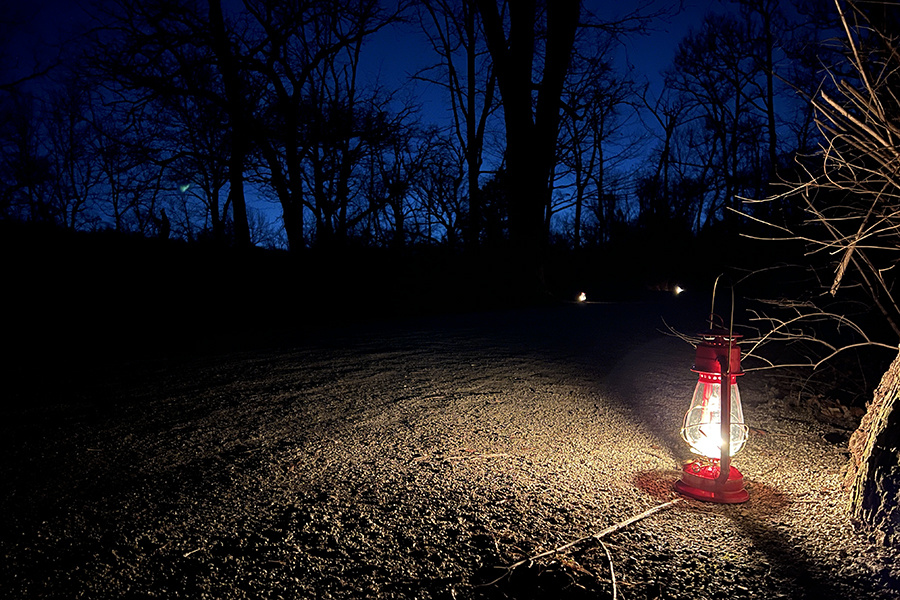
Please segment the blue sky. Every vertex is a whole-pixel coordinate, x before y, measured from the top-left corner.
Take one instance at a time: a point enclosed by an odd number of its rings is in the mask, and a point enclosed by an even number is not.
[[[9,55],[4,66],[7,70],[17,67],[27,69],[33,62],[35,52],[42,52],[36,47],[38,40],[47,43],[77,24],[82,14],[77,6],[86,0],[31,0],[26,3],[16,3],[8,9],[5,21],[22,23],[7,33],[5,48]],[[667,23],[659,21],[648,35],[633,36],[626,40],[621,58],[634,67],[634,74],[639,77],[646,76],[653,85],[660,85],[658,74],[668,66],[678,43],[693,25],[697,25],[705,14],[711,10],[723,10],[722,0],[683,0],[683,10]],[[393,89],[402,85],[409,90],[408,75],[433,63],[433,58],[417,27],[411,24],[399,26],[384,32],[368,43],[369,48],[377,51],[367,55],[365,60],[372,79],[377,78],[388,88]],[[624,0],[613,3],[603,0],[586,0],[587,7],[601,16],[614,17],[646,3],[645,1]],[[442,99],[420,85],[416,91],[428,110],[441,107]],[[52,48],[42,50],[45,56],[52,52]],[[672,4],[663,0],[660,5]]]
[[[408,76],[435,63],[434,58],[417,25],[405,24],[382,32],[367,43],[368,49],[374,52],[365,53],[364,63],[371,80],[377,80],[388,89],[397,89],[401,86],[409,90],[415,85],[415,94],[423,102],[426,113],[443,110],[444,101],[440,93],[423,84],[411,84],[408,80]],[[669,66],[679,43],[692,27],[698,26],[707,12],[726,10],[722,0],[684,0],[682,10],[667,22],[657,22],[647,34],[630,36],[619,50],[619,57],[625,69],[627,64],[633,67],[633,76],[639,80],[646,77],[657,91],[663,85],[659,74]],[[625,0],[613,3],[606,0],[586,0],[587,7],[602,17],[614,17],[631,11],[634,7],[645,5],[646,1]],[[662,6],[672,5],[673,1],[656,2]]]

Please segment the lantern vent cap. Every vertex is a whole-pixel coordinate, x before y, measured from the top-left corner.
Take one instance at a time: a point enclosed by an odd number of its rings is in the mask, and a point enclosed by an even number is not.
[[[715,328],[700,333],[701,341],[697,346],[694,364],[692,371],[700,373],[721,374],[722,370],[722,361],[727,358],[728,362],[728,371],[731,376],[743,375],[740,363],[740,349],[737,342],[742,336],[722,328]]]

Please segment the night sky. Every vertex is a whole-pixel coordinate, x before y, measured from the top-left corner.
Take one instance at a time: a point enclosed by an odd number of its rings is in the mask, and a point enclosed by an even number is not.
[[[11,6],[1,27],[8,30],[1,55],[5,60],[1,68],[6,69],[8,80],[26,74],[35,62],[45,64],[56,56],[58,43],[89,20],[89,2],[85,0],[36,0]],[[429,48],[416,24],[397,25],[374,36],[367,43],[368,50],[363,59],[371,81],[377,81],[389,89],[404,88],[422,101],[424,112],[432,119],[441,120],[444,102],[439,93],[423,83],[409,81],[409,76],[434,62]],[[666,22],[658,22],[644,35],[630,36],[619,49],[618,59],[638,79],[646,78],[656,90],[661,86],[660,73],[668,67],[678,43],[690,29],[699,24],[706,12],[727,10],[728,6],[719,0],[685,0],[681,11]],[[601,16],[615,16],[623,11],[622,7],[628,5],[640,6],[646,4],[642,1],[616,2],[614,12],[604,0],[587,0],[585,8]]]

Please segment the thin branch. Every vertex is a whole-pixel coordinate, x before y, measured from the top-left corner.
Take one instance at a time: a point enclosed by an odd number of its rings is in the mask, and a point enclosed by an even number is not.
[[[816,362],[798,363],[784,363],[774,364],[769,361],[748,352],[746,356],[751,356],[769,363],[769,366],[759,367],[742,368],[743,372],[761,371],[763,370],[791,368],[810,368],[814,370],[818,369],[821,365],[832,359],[840,353],[851,349],[865,347],[877,347],[887,349],[894,352],[898,351],[898,347],[878,342],[868,341],[863,343],[851,344],[837,348],[829,355]],[[805,338],[809,340],[814,338]]]
[[[603,541],[598,539],[598,540],[606,555],[609,563],[610,575],[611,580],[612,584],[612,600],[617,600],[617,586],[612,557],[610,552],[607,546]]]
[[[583,537],[548,551],[533,555],[507,566],[503,575],[492,581],[481,585],[486,586],[494,585],[506,577],[517,568],[543,558],[564,552],[587,541],[594,540],[599,540],[621,530],[630,525],[663,510],[670,508],[682,501],[680,497],[668,502],[653,507],[626,520],[613,525],[597,533]]]
[[[870,135],[874,139],[880,143],[885,148],[890,148],[890,145],[876,132],[847,111],[835,101],[823,90],[821,93],[822,98],[835,110],[846,119]]]

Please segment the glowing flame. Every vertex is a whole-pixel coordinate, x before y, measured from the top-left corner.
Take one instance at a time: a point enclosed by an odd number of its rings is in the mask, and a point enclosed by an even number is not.
[[[585,302],[587,299],[586,294],[583,292],[579,294],[578,299],[577,297],[578,302]]]

